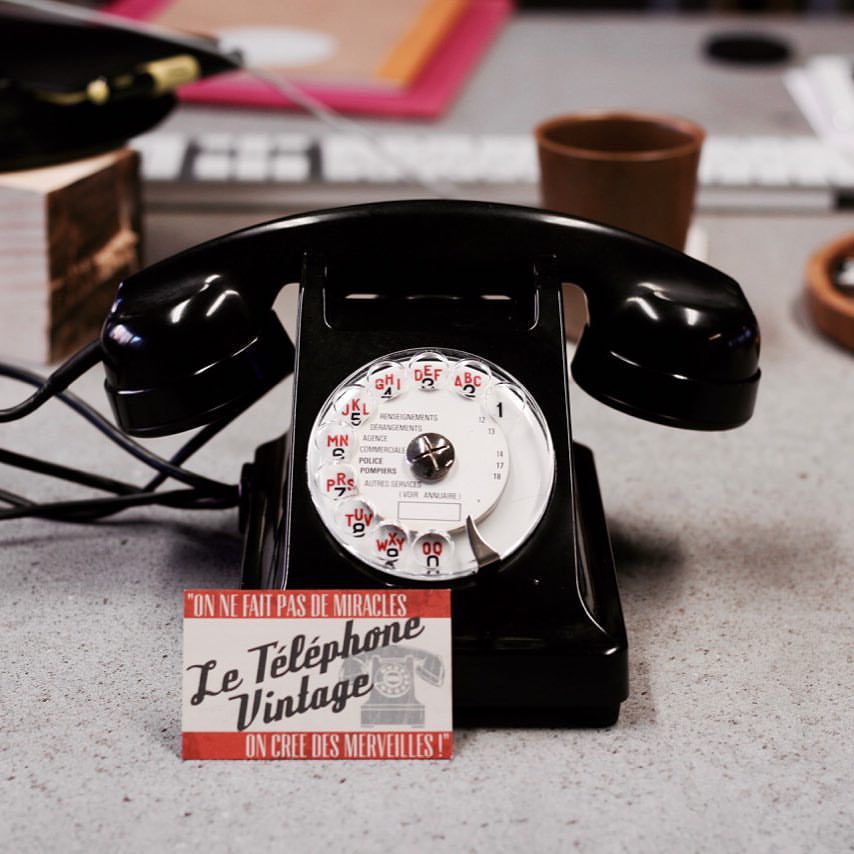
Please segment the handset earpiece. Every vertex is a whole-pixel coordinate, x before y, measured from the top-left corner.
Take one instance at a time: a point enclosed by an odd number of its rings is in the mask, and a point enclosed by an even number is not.
[[[719,271],[660,244],[618,232],[611,238],[613,250],[598,252],[599,266],[582,281],[572,278],[586,291],[589,320],[580,338],[572,364],[573,378],[593,397],[617,409],[654,422],[690,429],[716,430],[734,428],[746,422],[753,413],[760,374],[758,363],[760,338],[757,322],[737,282]]]
[[[101,332],[106,377],[105,386],[118,424],[128,435],[157,436],[179,432],[206,424],[240,410],[293,371],[294,348],[270,305],[260,304],[246,292],[246,283],[224,273],[209,273],[198,278],[188,277],[182,282],[166,281],[148,291],[129,293],[121,289]]]

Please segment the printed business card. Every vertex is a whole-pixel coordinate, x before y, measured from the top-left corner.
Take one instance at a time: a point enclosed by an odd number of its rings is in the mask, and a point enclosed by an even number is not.
[[[185,590],[182,756],[186,759],[450,759],[452,744],[451,641],[450,590],[418,589],[414,590],[296,590],[281,591]]]

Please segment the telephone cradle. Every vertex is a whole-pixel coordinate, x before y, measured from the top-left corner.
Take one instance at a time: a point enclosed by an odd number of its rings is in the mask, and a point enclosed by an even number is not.
[[[455,720],[461,724],[602,726],[614,723],[628,691],[627,642],[607,528],[592,453],[572,439],[561,283],[574,281],[586,292],[589,319],[574,355],[571,371],[579,387],[620,411],[670,426],[709,430],[735,428],[752,415],[759,377],[758,326],[738,283],[716,270],[659,244],[596,224],[540,210],[475,202],[417,201],[375,204],[297,215],[237,232],[170,258],[123,281],[102,334],[107,391],[119,426],[132,436],[162,435],[228,419],[293,371],[293,399],[289,431],[259,448],[241,476],[242,584],[245,588],[449,587],[452,591],[453,692]],[[435,668],[407,662],[372,662],[390,675],[385,694],[366,704],[376,723],[404,708],[417,724],[418,702],[406,693],[411,667],[440,678]],[[271,308],[282,285],[300,280],[297,338],[292,345]]]

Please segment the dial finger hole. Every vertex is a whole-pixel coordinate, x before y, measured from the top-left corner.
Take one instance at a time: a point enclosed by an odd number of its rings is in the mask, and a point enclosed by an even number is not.
[[[336,514],[336,523],[339,530],[346,537],[358,540],[365,539],[376,522],[376,512],[370,503],[360,498],[354,498],[343,502]]]
[[[398,569],[405,557],[408,541],[407,532],[400,526],[392,522],[383,522],[372,531],[369,538],[369,555],[378,565],[384,569],[393,571]]]
[[[527,405],[523,391],[510,382],[498,382],[489,386],[481,398],[484,413],[503,429],[505,433],[511,433],[524,422]]]
[[[483,397],[487,391],[492,377],[490,369],[483,363],[476,360],[461,360],[454,368],[452,376],[452,388],[464,398],[472,400]]]
[[[381,401],[393,400],[405,390],[408,379],[408,373],[406,367],[398,362],[390,361],[384,361],[378,363],[371,368],[367,375],[367,385],[370,390]]]
[[[329,422],[318,429],[315,434],[314,441],[319,453],[320,459],[325,462],[342,462],[350,459],[355,445],[355,434],[352,428],[340,422]]]
[[[441,354],[434,352],[426,352],[415,355],[409,362],[409,374],[414,387],[422,391],[433,392],[444,388],[447,382],[448,366],[447,359]]]
[[[454,542],[450,537],[440,531],[428,531],[418,536],[413,543],[413,549],[414,563],[427,575],[443,575],[454,568]]]
[[[372,393],[363,386],[353,385],[345,388],[337,395],[333,403],[333,408],[339,419],[352,428],[357,428],[368,422],[375,415],[376,405],[376,399]]]
[[[316,474],[316,481],[322,495],[334,501],[339,501],[354,496],[358,491],[358,484],[355,470],[351,465],[339,462],[323,465]]]

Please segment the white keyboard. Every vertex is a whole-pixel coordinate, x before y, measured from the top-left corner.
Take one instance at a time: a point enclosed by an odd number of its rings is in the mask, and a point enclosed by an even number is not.
[[[132,141],[143,157],[143,175],[152,200],[177,203],[209,200],[241,205],[270,205],[279,196],[291,203],[315,195],[320,202],[346,195],[346,190],[368,185],[376,196],[381,187],[386,194],[419,189],[414,177],[440,184],[453,184],[458,191],[483,198],[535,202],[538,171],[535,143],[530,135],[472,135],[427,133],[381,134],[376,142],[358,135],[330,134],[315,136],[299,133],[265,134],[207,133],[190,137],[168,132],[154,132]],[[700,165],[699,208],[830,209],[854,196],[854,160],[812,136],[719,136],[706,139]],[[220,190],[227,184],[229,197],[205,192],[206,188]]]

